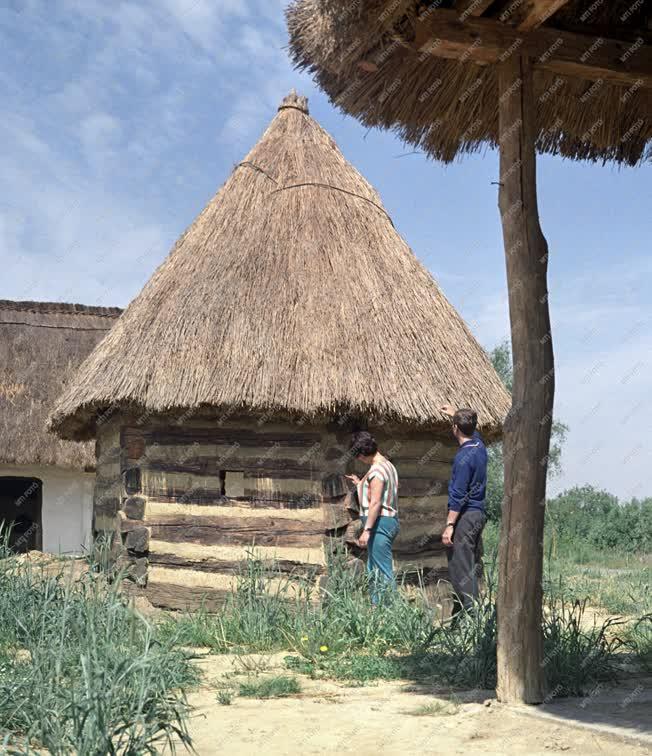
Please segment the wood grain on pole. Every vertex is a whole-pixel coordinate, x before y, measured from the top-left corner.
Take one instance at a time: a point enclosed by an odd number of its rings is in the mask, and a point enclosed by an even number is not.
[[[547,274],[548,247],[539,224],[536,184],[535,136],[536,132],[532,64],[525,56],[514,54],[499,65],[500,192],[499,201],[505,247],[514,370],[512,408],[504,429],[505,484],[500,545],[500,573],[497,603],[498,619],[498,698],[507,702],[536,703],[544,699],[544,680],[542,627],[542,591],[543,533],[547,467],[554,394],[554,365],[548,305]]]

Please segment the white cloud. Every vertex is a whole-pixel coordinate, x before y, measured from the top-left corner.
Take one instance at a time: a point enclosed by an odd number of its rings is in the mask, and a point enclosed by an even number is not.
[[[107,165],[119,157],[119,151],[122,133],[122,126],[120,120],[106,113],[97,112],[89,115],[82,120],[79,128],[81,140],[87,163],[94,168],[97,173],[102,173]]]

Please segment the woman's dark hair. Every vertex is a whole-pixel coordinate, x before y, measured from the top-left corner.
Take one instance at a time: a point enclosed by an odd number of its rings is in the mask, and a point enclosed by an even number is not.
[[[360,431],[353,433],[350,451],[353,457],[361,456],[372,456],[378,451],[378,446],[372,435],[367,431]]]
[[[456,425],[463,435],[470,438],[476,429],[477,425],[477,413],[473,410],[469,408],[459,408],[453,416],[453,424]]]

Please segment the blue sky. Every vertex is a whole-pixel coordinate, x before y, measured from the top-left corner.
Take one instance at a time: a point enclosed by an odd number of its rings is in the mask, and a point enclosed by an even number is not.
[[[1,297],[124,306],[135,296],[175,241],[266,127],[282,97],[293,87],[309,96],[311,114],[333,135],[346,157],[377,187],[396,226],[473,329],[481,344],[490,349],[509,335],[501,230],[497,208],[498,155],[491,151],[446,167],[428,160],[387,133],[369,131],[332,108],[307,77],[290,69],[282,3],[274,0],[138,0],[106,3],[99,0],[8,0],[0,10],[1,168],[0,217]],[[571,427],[564,453],[564,473],[551,490],[589,482],[625,497],[652,495],[651,397],[652,326],[651,166],[615,169],[542,156],[538,164],[540,216],[550,249],[550,298],[557,362],[557,416]]]

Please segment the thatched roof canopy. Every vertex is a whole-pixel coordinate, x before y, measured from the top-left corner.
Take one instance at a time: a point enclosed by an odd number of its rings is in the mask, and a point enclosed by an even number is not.
[[[497,433],[510,406],[509,397],[483,351],[450,303],[395,229],[376,191],[344,158],[331,137],[309,116],[306,99],[293,93],[286,98],[265,133],[175,245],[170,254],[83,366],[54,409],[51,426],[66,438],[86,438],[94,434],[97,413],[109,407],[126,407],[145,412],[213,408],[328,417],[347,411],[417,426],[442,425],[445,421],[438,408],[445,402],[473,405],[486,432]]]
[[[456,155],[498,145],[498,101],[497,62],[516,50],[528,50],[535,59],[537,150],[578,159],[609,160],[630,164],[649,158],[652,135],[652,4],[630,0],[436,0],[294,0],[287,12],[292,57],[298,66],[311,71],[332,102],[367,126],[393,129],[400,137],[439,160],[452,161]]]
[[[71,375],[111,327],[121,312],[118,308],[92,307],[74,304],[0,300],[0,463],[19,465],[52,465],[75,469],[93,468],[95,464],[94,444],[63,441],[46,430],[47,416]]]

